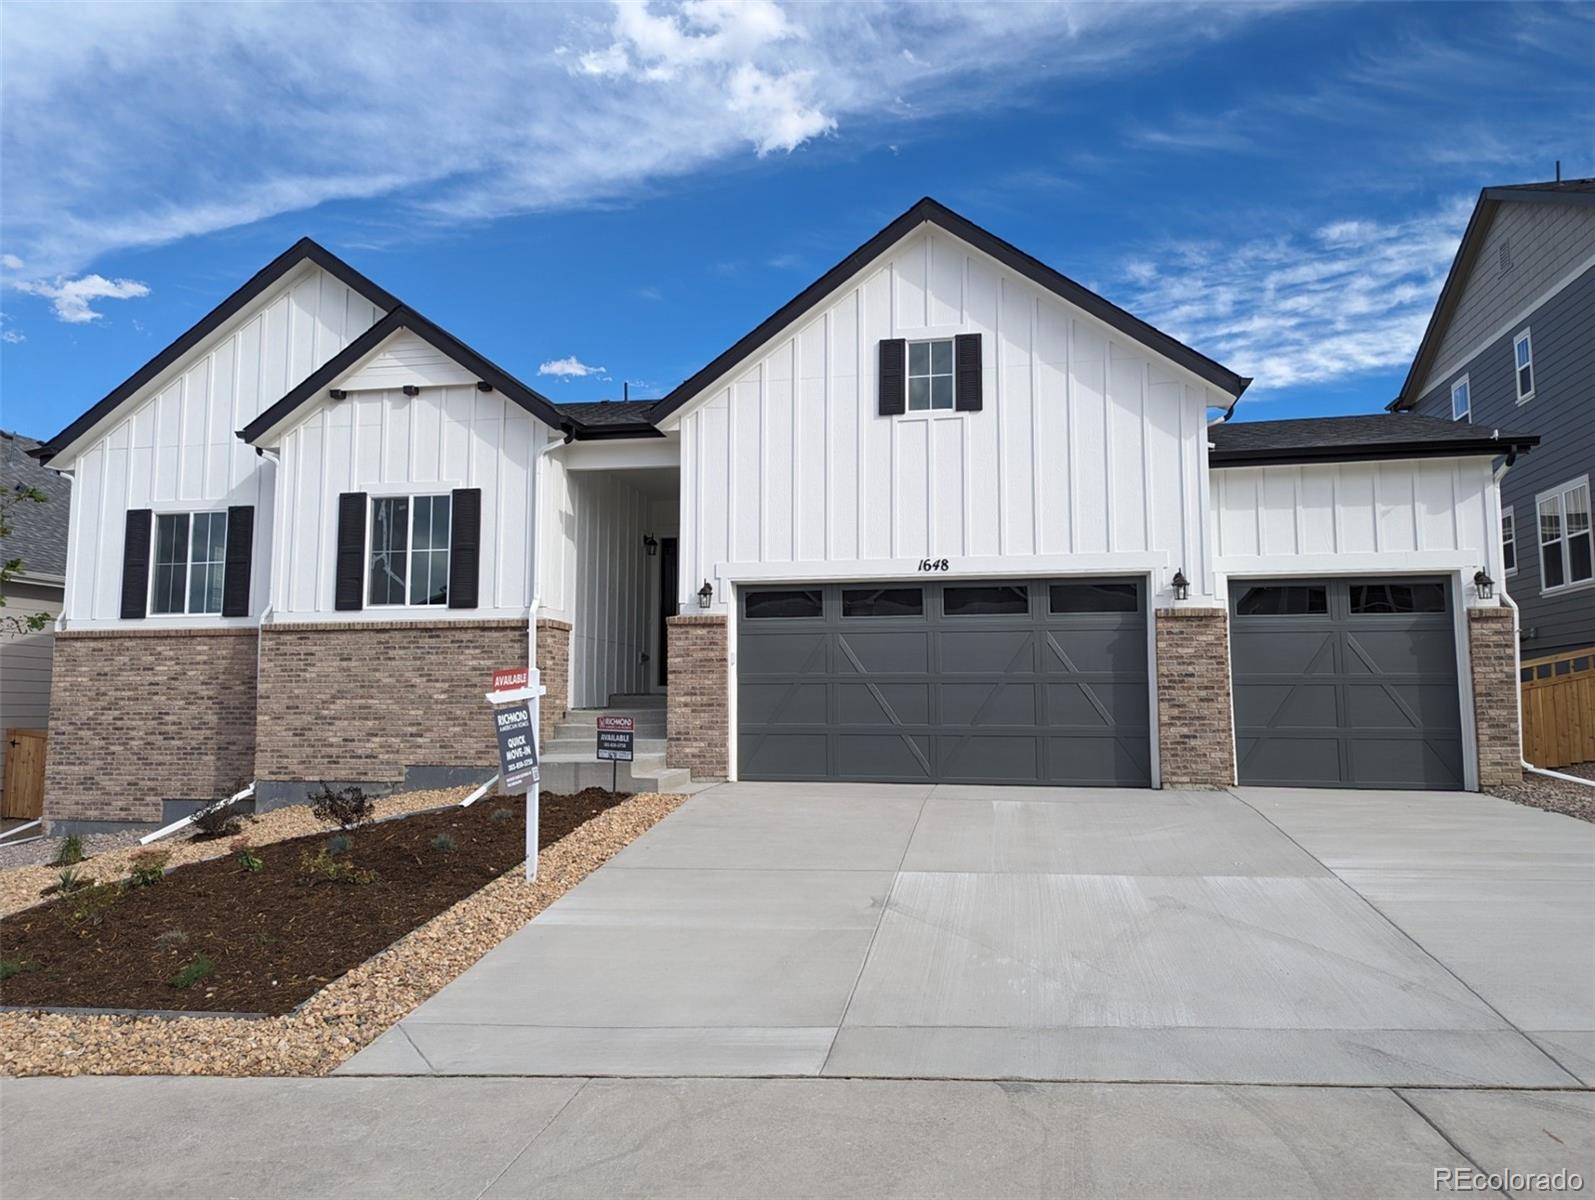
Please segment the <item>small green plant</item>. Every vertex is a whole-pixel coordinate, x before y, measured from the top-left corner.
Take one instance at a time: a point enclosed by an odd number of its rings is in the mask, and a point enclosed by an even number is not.
[[[39,964],[30,960],[0,960],[0,982],[10,979],[17,975],[39,970]]]
[[[379,877],[374,870],[359,868],[346,859],[335,858],[324,845],[314,856],[303,851],[300,860],[300,875],[309,883],[329,882],[362,885],[374,882]]]
[[[122,896],[122,888],[116,884],[91,882],[86,886],[75,889],[60,909],[61,916],[68,928],[82,936],[87,936],[88,928],[99,925],[103,920],[106,913]]]
[[[515,815],[515,810],[508,808],[497,808],[491,812],[490,819],[497,821],[503,821],[513,819]]]
[[[219,806],[203,808],[194,814],[192,822],[195,829],[195,840],[209,840],[238,834],[242,828],[241,820],[232,810],[232,805],[223,804]]]
[[[156,937],[156,944],[164,949],[187,944],[190,939],[188,932],[178,928],[172,928],[163,931]]]
[[[452,835],[446,832],[439,832],[431,841],[431,845],[434,849],[446,853],[451,852],[457,849],[457,841]]]
[[[81,838],[75,834],[70,834],[63,838],[56,855],[51,865],[61,867],[69,866],[83,861],[84,856]]]
[[[71,867],[67,867],[58,872],[56,891],[62,895],[67,895],[93,885],[93,880]]]
[[[168,986],[178,989],[185,989],[212,974],[214,968],[212,962],[203,954],[198,954],[167,981]]]
[[[128,886],[136,888],[149,887],[161,883],[165,876],[165,868],[170,856],[169,852],[151,849],[146,849],[137,852],[131,856]]]
[[[236,861],[242,870],[249,873],[254,873],[260,871],[264,865],[264,861],[250,844],[246,838],[240,838],[235,840],[232,846]]]
[[[374,813],[374,801],[360,787],[352,786],[341,789],[335,789],[323,782],[321,791],[312,795],[312,813],[320,820],[336,824],[348,832],[371,820]]]
[[[340,833],[328,838],[325,844],[326,851],[332,855],[346,854],[352,849],[353,843],[352,837],[347,834]]]

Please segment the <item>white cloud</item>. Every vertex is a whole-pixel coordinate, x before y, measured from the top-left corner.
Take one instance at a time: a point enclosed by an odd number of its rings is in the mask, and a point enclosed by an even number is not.
[[[594,377],[608,379],[606,368],[585,364],[573,355],[562,358],[543,362],[538,369],[539,376],[556,376],[564,379]]]
[[[0,256],[0,265],[9,270],[21,270],[24,266],[24,261],[14,254],[6,253]]]
[[[0,341],[9,344],[19,344],[26,341],[25,335],[17,331],[8,329],[0,330]]]
[[[1254,391],[1260,394],[1406,366],[1416,349],[1473,204],[1473,197],[1460,197],[1434,210],[1407,220],[1383,221],[1349,217],[1304,230],[1226,242],[1178,243],[1143,251],[1121,266],[1125,306],[1165,331],[1241,373],[1255,376]]]
[[[0,49],[0,152],[8,163],[0,187],[9,245],[35,278],[80,274],[104,254],[214,232],[337,200],[385,198],[407,234],[425,225],[635,198],[644,187],[739,157],[790,152],[838,131],[889,139],[888,128],[1008,101],[1048,77],[1086,78],[1112,71],[1150,71],[1271,11],[1267,5],[905,4],[876,0],[834,5],[688,0],[680,4],[552,5],[262,4],[12,5]]]
[[[70,323],[87,323],[101,318],[104,314],[90,307],[92,301],[107,299],[127,299],[147,297],[151,291],[145,283],[128,279],[108,279],[98,274],[90,274],[74,279],[60,277],[50,280],[16,281],[13,286],[22,292],[48,298],[58,319]]]

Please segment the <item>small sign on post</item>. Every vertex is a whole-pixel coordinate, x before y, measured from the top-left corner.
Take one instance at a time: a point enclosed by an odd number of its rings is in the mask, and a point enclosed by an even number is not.
[[[598,716],[596,720],[596,756],[599,761],[612,761],[611,795],[615,795],[618,779],[618,761],[634,761],[634,739],[635,723],[634,718],[617,716]]]
[[[500,760],[499,790],[506,795],[525,794],[527,807],[526,847],[527,851],[526,875],[529,880],[537,879],[539,840],[539,811],[540,781],[538,735],[540,699],[545,690],[540,684],[540,673],[534,668],[523,667],[495,670],[492,679],[492,689],[484,697],[492,709]]]

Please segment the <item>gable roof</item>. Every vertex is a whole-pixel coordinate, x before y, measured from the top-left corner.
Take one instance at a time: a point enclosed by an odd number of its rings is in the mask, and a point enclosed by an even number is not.
[[[1595,177],[1482,188],[1414,358],[1397,397],[1386,405],[1387,411],[1402,411],[1414,407],[1420,398],[1419,391],[1439,351],[1444,332],[1461,298],[1465,283],[1483,247],[1490,224],[1501,204],[1507,202],[1573,204],[1595,204]]]
[[[59,473],[47,470],[31,456],[41,443],[22,434],[0,431],[0,488],[9,493],[24,487],[36,488],[48,498],[44,503],[25,502],[14,505],[8,513],[9,531],[0,541],[0,560],[23,559],[22,576],[64,576],[66,570],[71,489],[71,481]]]
[[[504,394],[550,426],[570,430],[581,424],[561,414],[553,403],[408,306],[400,304],[238,432],[238,437],[252,445],[329,387],[397,331],[408,330]]]
[[[574,423],[573,436],[578,440],[593,440],[634,437],[663,437],[663,433],[656,428],[649,417],[656,400],[625,401],[574,402],[557,404],[558,411]]]
[[[310,238],[302,238],[255,274],[251,278],[130,377],[47,442],[28,452],[42,463],[49,463],[148,384],[234,317],[260,295],[308,259],[386,312],[398,306],[399,300]]]
[[[925,196],[730,347],[656,403],[649,418],[656,423],[670,415],[785,327],[804,316],[847,280],[920,225],[930,223],[967,242],[1014,271],[1200,377],[1232,397],[1239,397],[1251,381],[1171,337],[931,198]]]
[[[1321,462],[1333,462],[1512,454],[1539,444],[1539,436],[1509,433],[1471,424],[1408,414],[1376,414],[1250,422],[1221,423],[1209,427],[1209,462],[1212,467]]]

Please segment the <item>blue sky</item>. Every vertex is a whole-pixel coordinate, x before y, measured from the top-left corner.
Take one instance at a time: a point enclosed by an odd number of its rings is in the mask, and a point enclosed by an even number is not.
[[[1376,410],[1397,390],[1479,186],[1595,172],[1595,12],[1589,5],[792,5],[695,0],[681,6],[8,6],[0,56],[0,310],[0,425],[49,436],[131,373],[294,239],[308,234],[556,401],[664,394],[915,200],[927,193],[1258,382],[1237,415],[1254,419]]]

